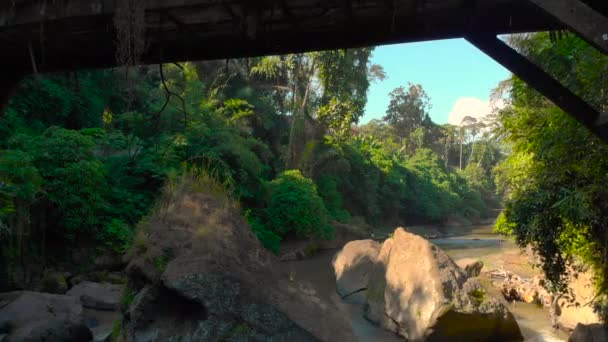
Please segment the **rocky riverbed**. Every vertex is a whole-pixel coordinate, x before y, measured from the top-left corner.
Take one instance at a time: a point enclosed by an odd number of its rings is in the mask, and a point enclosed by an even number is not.
[[[343,261],[335,255],[341,249],[324,249],[313,256],[299,255],[284,262],[263,250],[238,213],[213,199],[196,194],[174,201],[171,212],[158,212],[130,257],[127,285],[93,282],[78,277],[58,294],[22,291],[0,294],[0,342],[44,339],[48,341],[108,341],[111,335],[127,340],[161,341],[183,335],[204,340],[225,339],[263,339],[310,341],[322,340],[367,341],[403,341],[405,336],[411,339],[443,340],[451,338],[470,340],[513,340],[521,336],[528,341],[566,341],[567,333],[553,329],[548,310],[539,305],[546,294],[538,289],[541,280],[524,255],[511,243],[491,233],[491,226],[441,229],[411,229],[422,235],[431,232],[432,242],[398,229],[388,241],[350,242],[356,248],[342,250]],[[576,330],[573,336],[606,333],[600,325]],[[560,317],[582,320],[583,316],[565,306]],[[216,230],[202,229],[210,216],[214,219]],[[348,239],[354,232],[348,232],[343,239]]]
[[[0,294],[0,341],[92,341],[101,342],[109,341],[113,332],[115,322],[120,319],[121,315],[119,311],[120,301],[124,286],[115,284],[84,281],[75,285],[65,294],[56,294],[26,291],[17,291]]]
[[[480,281],[488,290],[488,295],[497,299],[505,299],[500,290],[502,280],[498,278],[490,278],[489,272],[499,269],[507,269],[518,274],[524,279],[532,279],[539,274],[538,270],[531,267],[528,262],[528,256],[524,254],[511,242],[493,233],[490,225],[483,226],[466,226],[443,228],[416,227],[412,229],[421,234],[432,234],[430,241],[439,246],[459,265],[464,267],[477,261],[482,261],[484,265],[480,272]],[[281,263],[294,281],[312,284],[318,293],[326,300],[335,304],[344,316],[348,318],[359,341],[398,341],[403,339],[372,324],[363,316],[364,306],[360,303],[365,293],[359,292],[347,297],[347,301],[342,300],[338,292],[356,291],[355,287],[362,287],[356,284],[352,289],[336,290],[335,278],[331,263],[337,250],[325,250],[310,258]],[[553,329],[548,309],[534,303],[530,304],[518,301],[512,301],[506,305],[515,318],[526,341],[565,341],[569,338],[566,332]]]

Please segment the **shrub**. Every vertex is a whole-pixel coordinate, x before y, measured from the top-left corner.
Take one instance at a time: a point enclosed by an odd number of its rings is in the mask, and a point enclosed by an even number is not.
[[[269,229],[265,226],[260,218],[252,214],[251,210],[247,210],[245,213],[245,216],[252,230],[264,247],[269,250],[276,254],[278,253],[280,247],[281,237]]]
[[[289,234],[294,234],[298,237],[331,239],[333,236],[333,228],[328,225],[327,211],[320,196],[318,195],[316,186],[311,179],[305,177],[297,170],[289,170],[282,173],[274,180],[269,183],[270,197],[270,204],[266,211],[269,224],[269,228],[280,236],[285,236]]]
[[[129,248],[133,240],[133,233],[132,229],[128,224],[121,220],[117,219],[113,219],[105,225],[103,230],[101,239],[107,248],[113,252],[118,254],[122,254],[126,252]]]
[[[338,191],[336,179],[334,177],[322,176],[317,180],[318,192],[324,202],[324,204],[328,212],[329,217],[343,223],[348,223],[350,219],[350,213],[344,209],[343,204],[342,194]]]

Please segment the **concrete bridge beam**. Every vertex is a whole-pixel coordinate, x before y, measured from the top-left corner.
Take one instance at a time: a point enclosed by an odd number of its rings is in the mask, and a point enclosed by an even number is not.
[[[608,55],[608,17],[579,0],[528,0],[532,3],[578,34],[579,36],[587,41],[603,53]]]
[[[572,92],[558,81],[548,74],[541,68],[522,55],[495,36],[484,34],[471,34],[465,37],[468,41],[542,94],[563,110],[585,126],[603,141],[608,143],[608,126],[605,122],[605,116],[600,114],[597,110],[584,100]]]

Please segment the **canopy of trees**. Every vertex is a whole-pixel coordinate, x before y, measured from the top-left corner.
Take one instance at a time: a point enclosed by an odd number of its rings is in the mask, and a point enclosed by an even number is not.
[[[419,84],[395,90],[384,120],[357,127],[365,106],[369,84],[385,78],[381,67],[370,63],[372,48],[198,63],[190,63],[33,76],[23,82],[0,121],[0,286],[21,283],[29,278],[27,265],[48,265],[68,258],[82,248],[99,253],[123,253],[130,246],[140,221],[146,217],[166,180],[190,164],[204,169],[219,181],[239,202],[255,233],[266,247],[276,252],[283,240],[293,238],[332,239],[332,222],[364,222],[378,227],[419,222],[441,222],[453,214],[473,218],[486,216],[484,197],[492,197],[491,169],[502,156],[489,137],[473,136],[470,128],[435,125],[429,118],[430,99]]]
[[[512,152],[506,160],[497,168],[497,182],[506,197],[506,209],[496,225],[500,231],[514,236],[522,247],[530,245],[542,256],[542,268],[550,281],[554,291],[567,291],[566,275],[580,270],[580,266],[590,267],[595,271],[598,294],[594,302],[596,308],[604,317],[608,317],[607,303],[608,283],[608,146],[589,133],[586,129],[517,78],[513,77],[502,86],[510,94],[508,106],[499,113],[500,128],[498,132]],[[511,43],[525,55],[540,65],[574,92],[580,95],[602,112],[608,110],[608,83],[606,77],[608,58],[578,38],[568,34],[555,41],[548,33],[512,37]]]

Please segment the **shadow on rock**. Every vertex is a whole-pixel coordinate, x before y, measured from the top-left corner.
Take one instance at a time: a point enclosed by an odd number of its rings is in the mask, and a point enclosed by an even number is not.
[[[209,195],[194,189],[200,189],[195,180],[186,178],[177,188],[165,193],[155,212],[143,227],[132,251],[127,269],[130,291],[136,294],[124,309],[123,335],[127,341],[164,341],[179,337],[188,340],[313,341],[317,340],[346,341],[354,340],[350,326],[331,305],[320,300],[316,293],[292,282],[279,270],[277,258],[262,248],[236,206],[228,197],[221,194]]]

